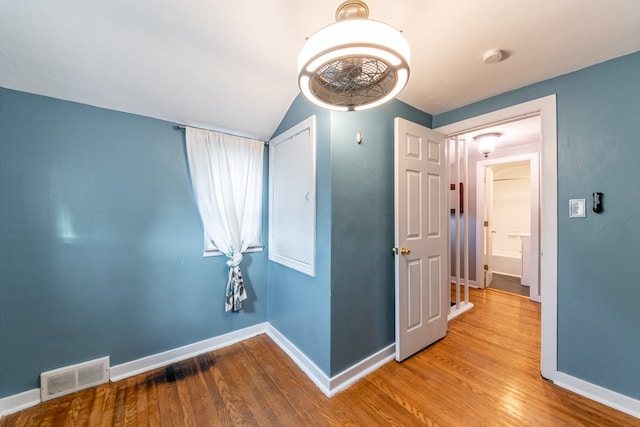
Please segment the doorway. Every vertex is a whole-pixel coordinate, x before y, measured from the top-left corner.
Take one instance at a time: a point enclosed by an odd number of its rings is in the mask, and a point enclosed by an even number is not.
[[[533,301],[540,302],[539,280],[540,252],[539,240],[540,220],[540,203],[539,156],[541,148],[541,116],[537,112],[508,120],[487,124],[449,136],[449,140],[463,146],[461,162],[454,159],[452,169],[452,182],[460,182],[466,189],[464,196],[468,199],[468,215],[460,215],[461,221],[451,221],[452,236],[461,234],[459,227],[469,221],[469,238],[461,240],[452,237],[452,275],[459,270],[456,247],[470,248],[469,268],[462,268],[463,272],[469,271],[471,285],[481,289],[491,287],[494,271],[500,275],[497,280],[518,276],[517,288],[528,290],[527,294]],[[498,135],[495,145],[489,152],[478,142],[485,135]],[[460,151],[456,148],[450,151],[455,155]],[[526,286],[520,287],[520,277]],[[494,200],[500,209],[494,209]]]
[[[541,373],[546,379],[554,380],[558,377],[557,364],[557,225],[558,221],[557,200],[557,132],[556,95],[550,95],[545,97],[491,112],[440,127],[435,129],[446,135],[458,135],[487,127],[496,124],[508,122],[534,115],[540,115],[540,132],[541,138],[539,159],[540,201],[540,259],[539,274],[540,290],[543,300],[542,308],[541,347]]]
[[[541,302],[539,282],[540,249],[539,240],[540,211],[539,206],[540,197],[539,182],[538,144],[529,144],[529,146],[521,146],[519,150],[532,152],[515,156],[501,157],[497,155],[494,159],[477,162],[477,210],[485,215],[477,215],[478,262],[482,267],[477,273],[481,279],[482,287],[491,287],[525,295],[535,302]]]

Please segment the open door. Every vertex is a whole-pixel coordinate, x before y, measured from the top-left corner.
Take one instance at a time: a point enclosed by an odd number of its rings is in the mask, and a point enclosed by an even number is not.
[[[396,360],[401,361],[445,336],[447,331],[447,324],[449,293],[448,227],[449,207],[447,202],[448,184],[446,174],[445,135],[400,118],[395,118],[395,251],[396,329]]]
[[[493,253],[493,234],[496,232],[493,229],[493,170],[489,167],[484,167],[484,196],[485,200],[484,209],[484,249],[483,253],[484,263],[483,267],[484,273],[484,288],[490,287],[493,277],[493,261],[492,257]]]

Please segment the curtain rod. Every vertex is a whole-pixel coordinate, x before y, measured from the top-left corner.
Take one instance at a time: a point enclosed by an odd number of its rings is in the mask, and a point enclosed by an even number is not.
[[[269,141],[264,140],[257,138],[246,136],[239,135],[231,133],[213,129],[209,129],[181,124],[177,124],[176,127],[180,130],[184,130],[188,127],[196,129],[204,130],[221,133],[222,134],[238,137],[244,138],[251,139],[263,142],[265,145],[269,145]]]

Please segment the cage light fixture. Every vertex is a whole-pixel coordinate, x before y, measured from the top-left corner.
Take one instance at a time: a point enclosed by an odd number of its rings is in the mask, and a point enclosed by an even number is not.
[[[498,132],[491,132],[478,135],[473,138],[478,144],[478,150],[486,159],[490,153],[492,153],[495,149],[497,140],[503,135]]]
[[[355,111],[377,107],[392,99],[400,93],[409,79],[410,51],[409,44],[400,31],[384,23],[368,19],[369,11],[366,4],[359,0],[352,0],[341,3],[336,12],[336,22],[321,29],[307,39],[298,56],[298,82],[301,91],[306,98],[320,107],[341,111]]]

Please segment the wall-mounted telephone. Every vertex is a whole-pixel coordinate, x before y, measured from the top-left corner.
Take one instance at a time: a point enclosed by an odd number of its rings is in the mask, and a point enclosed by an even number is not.
[[[594,192],[593,195],[593,208],[592,208],[595,213],[600,213],[603,211],[602,200],[603,194],[600,192]]]

